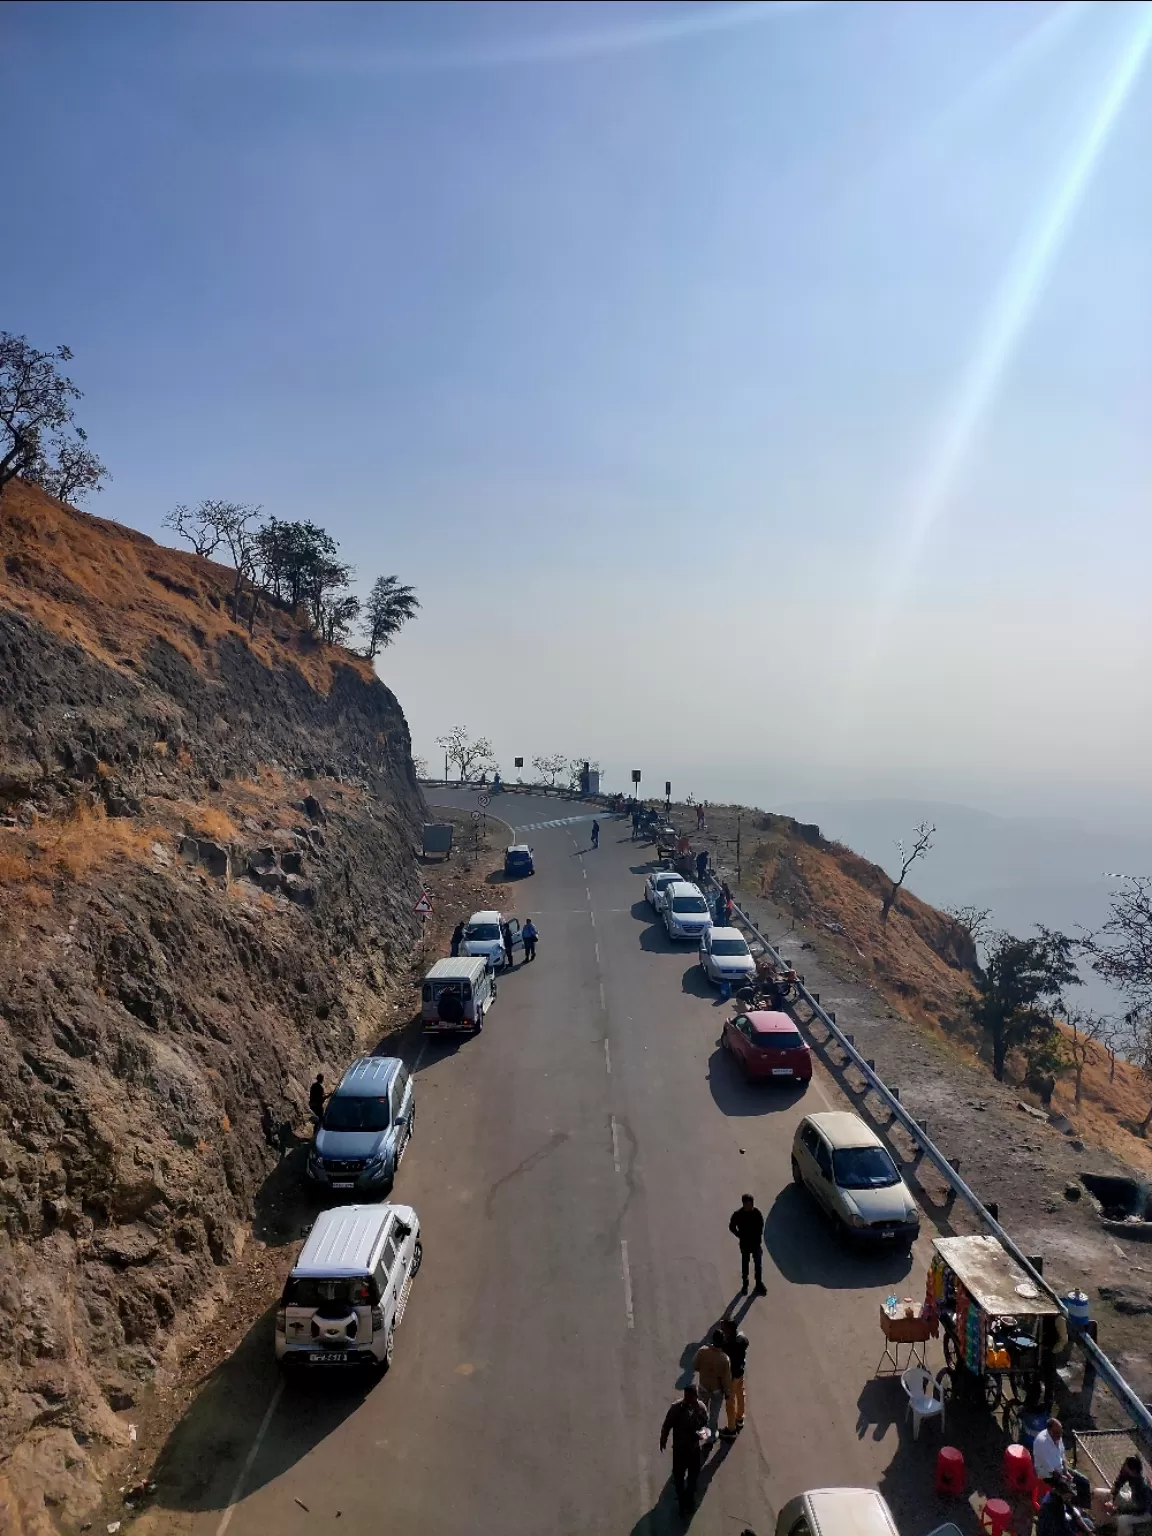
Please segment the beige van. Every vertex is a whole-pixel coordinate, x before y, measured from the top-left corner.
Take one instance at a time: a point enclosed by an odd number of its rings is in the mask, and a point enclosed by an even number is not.
[[[806,1187],[833,1222],[842,1237],[908,1247],[920,1233],[918,1209],[893,1160],[879,1138],[858,1116],[846,1110],[809,1114],[800,1123],[794,1137],[791,1166],[794,1181]]]
[[[893,1517],[883,1497],[874,1489],[848,1488],[812,1490],[797,1496],[785,1505],[777,1519],[775,1536],[900,1536]]]
[[[478,1032],[483,1028],[484,1016],[496,997],[496,984],[483,956],[462,956],[437,960],[423,980],[421,1014],[424,1033]]]

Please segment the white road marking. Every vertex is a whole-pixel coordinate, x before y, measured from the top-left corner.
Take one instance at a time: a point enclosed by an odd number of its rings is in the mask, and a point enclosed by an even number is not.
[[[284,1380],[278,1383],[240,1472],[232,1489],[225,1509],[216,1531],[216,1536],[224,1536],[243,1491],[243,1487],[253,1466],[284,1390]]]
[[[620,1241],[625,1300],[625,1308],[628,1329],[634,1329],[634,1319],[631,1278],[628,1258],[627,1243],[624,1239]]]
[[[610,1118],[612,1151],[614,1170],[617,1175],[621,1172],[619,1156],[617,1123],[613,1114]]]
[[[524,832],[535,830],[561,828],[592,821],[598,818],[596,814],[584,814],[518,825],[515,831]]]
[[[594,946],[595,955],[597,966],[600,966],[600,954],[598,940]]]
[[[604,1050],[607,1074],[611,1075],[611,1065],[609,1043],[607,1036],[604,1040]]]
[[[602,978],[599,983],[599,987],[600,1003],[602,1011],[606,1011],[606,1003],[604,985]]]
[[[590,916],[591,923],[594,929],[596,926],[596,922],[594,910],[591,910],[589,914]]]

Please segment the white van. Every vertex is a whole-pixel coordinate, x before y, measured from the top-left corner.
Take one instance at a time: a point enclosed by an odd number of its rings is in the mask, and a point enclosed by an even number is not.
[[[426,1033],[479,1032],[482,1028],[485,1014],[496,997],[496,985],[485,958],[477,956],[462,956],[438,960],[426,975],[422,985],[421,1013],[423,1028]]]
[[[285,1284],[275,1323],[275,1353],[280,1366],[334,1367],[366,1364],[386,1371],[392,1360],[395,1329],[402,1320],[411,1286],[423,1260],[419,1221],[413,1208],[387,1203],[338,1207],[320,1213]]]

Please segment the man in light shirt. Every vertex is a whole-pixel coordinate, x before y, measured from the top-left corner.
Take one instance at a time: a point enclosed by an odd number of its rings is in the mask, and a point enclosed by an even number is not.
[[[1083,1475],[1068,1468],[1066,1464],[1061,1422],[1053,1416],[1048,1420],[1046,1429],[1035,1436],[1032,1451],[1033,1465],[1037,1478],[1050,1486],[1061,1476],[1069,1477],[1074,1487],[1076,1506],[1086,1509],[1091,1507],[1091,1484]]]

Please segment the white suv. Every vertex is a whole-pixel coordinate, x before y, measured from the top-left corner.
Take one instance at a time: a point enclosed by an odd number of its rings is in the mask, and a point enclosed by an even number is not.
[[[332,1208],[320,1213],[286,1282],[275,1322],[275,1354],[282,1367],[321,1368],[366,1365],[385,1371],[392,1362],[395,1329],[402,1320],[412,1282],[422,1262],[419,1220],[411,1207],[376,1203]]]
[[[697,886],[689,882],[680,880],[666,886],[662,894],[661,910],[666,930],[670,939],[676,940],[699,939],[712,922],[710,910],[706,899]]]

